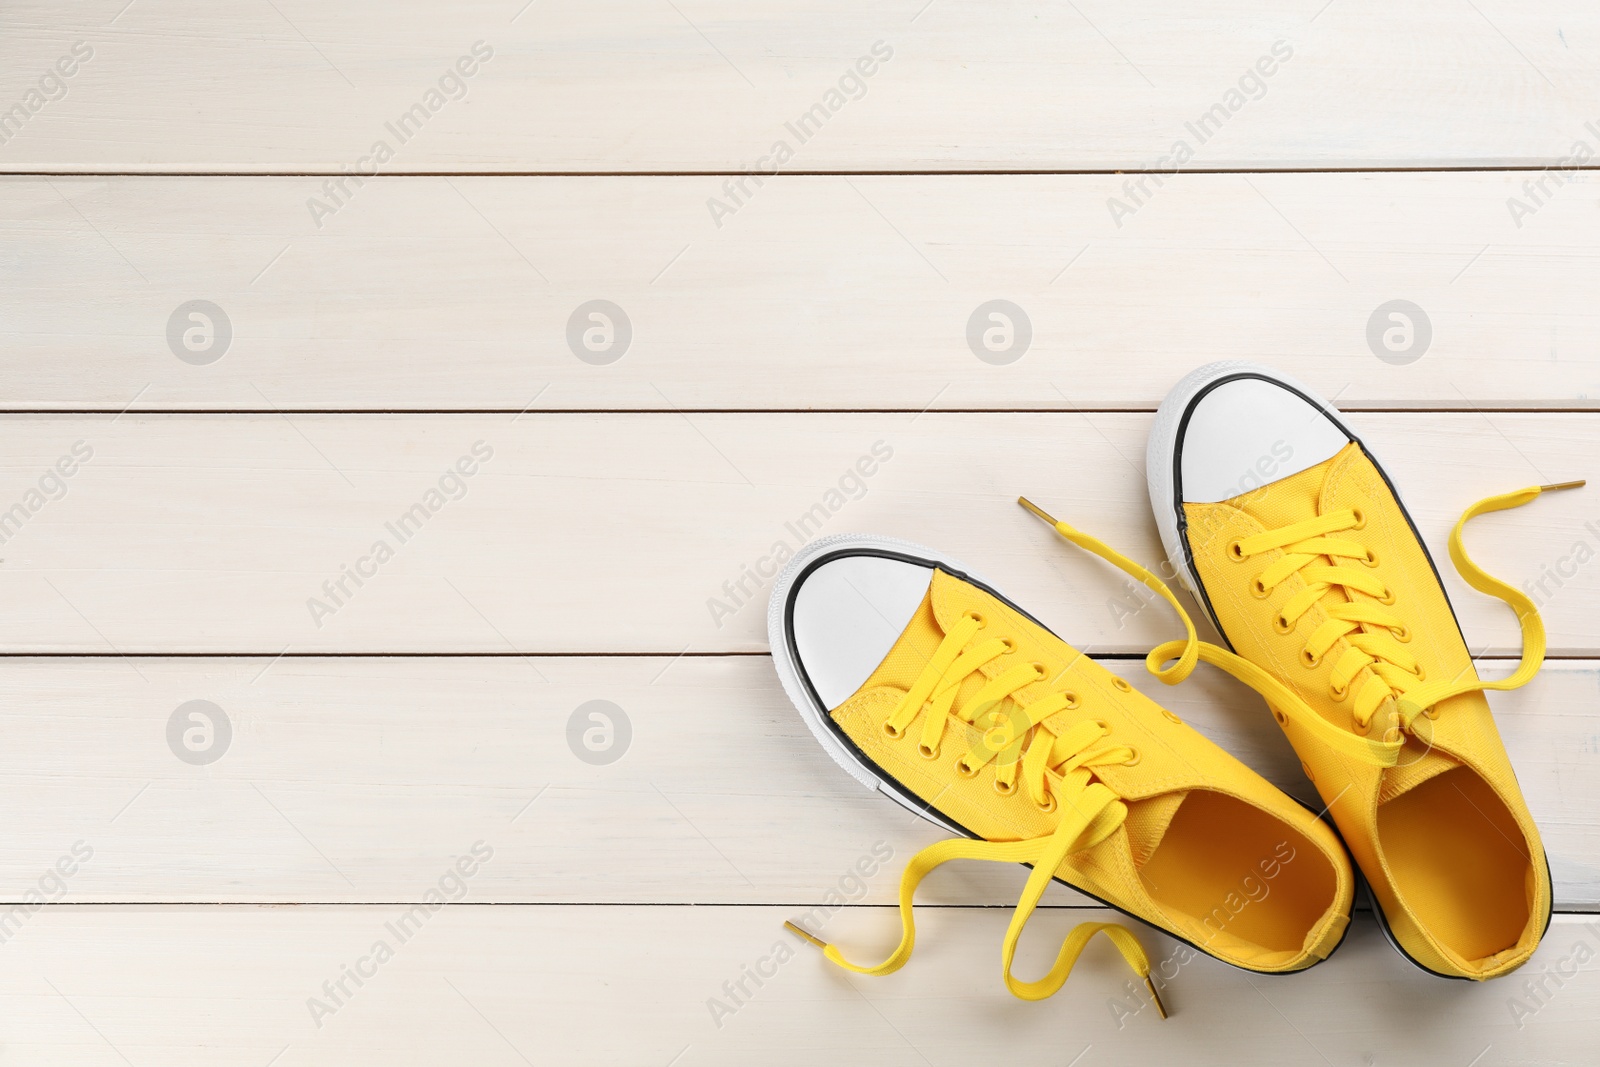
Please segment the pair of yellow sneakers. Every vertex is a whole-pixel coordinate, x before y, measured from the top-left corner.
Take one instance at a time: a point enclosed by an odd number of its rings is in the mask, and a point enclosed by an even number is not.
[[[1388,477],[1338,411],[1290,378],[1258,365],[1233,362],[1203,366],[1180,383],[1159,409],[1146,464],[1153,507],[1169,559],[1232,649],[1201,642],[1178,600],[1154,573],[1022,499],[1067,540],[1139,579],[1179,613],[1188,635],[1152,650],[1146,665],[1163,683],[1178,684],[1204,659],[1261,693],[1324,800],[1323,812],[1312,812],[1065,641],[954,559],[908,542],[853,534],[816,540],[790,562],[774,586],[768,621],[774,662],[783,684],[821,745],[860,782],[957,835],[924,849],[906,865],[899,892],[902,941],[885,962],[863,967],[792,923],[842,968],[877,976],[898,970],[913,952],[912,894],[929,870],[956,858],[1032,865],[1002,947],[1004,981],[1015,996],[1036,1001],[1057,992],[1093,934],[1106,933],[1167,1015],[1139,940],[1119,923],[1083,923],[1070,933],[1046,976],[1027,982],[1011,974],[1018,939],[1051,879],[1058,879],[1223,961],[1259,973],[1297,972],[1324,960],[1344,939],[1356,888],[1351,856],[1364,874],[1384,934],[1415,965],[1440,976],[1482,980],[1506,974],[1530,958],[1549,922],[1552,889],[1545,854],[1482,692],[1523,686],[1543,663],[1544,631],[1532,600],[1477,568],[1461,545],[1462,526],[1477,514],[1524,505],[1554,486],[1533,487],[1480,501],[1464,514],[1448,542],[1454,566],[1475,589],[1503,600],[1518,613],[1524,648],[1520,667],[1505,681],[1479,680],[1433,562]]]

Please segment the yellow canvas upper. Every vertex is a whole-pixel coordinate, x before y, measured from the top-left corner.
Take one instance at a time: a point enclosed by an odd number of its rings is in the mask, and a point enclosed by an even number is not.
[[[835,947],[825,946],[831,960],[862,973],[883,974],[902,966],[914,941],[910,898],[923,874],[950,858],[1025,861],[1035,866],[1005,947],[1005,977],[1014,994],[1033,1000],[1056,991],[1089,935],[1106,931],[1148,983],[1148,962],[1129,933],[1111,924],[1085,924],[1069,939],[1049,976],[1031,984],[1011,977],[1010,960],[1022,924],[1053,875],[1228,962],[1267,973],[1307,968],[1327,955],[1342,939],[1353,897],[1354,876],[1336,835],[1313,814],[1128,684],[984,588],[937,569],[923,602],[887,656],[859,690],[830,712],[835,723],[884,774],[977,838],[940,842],[910,862],[901,888],[903,944],[875,968],[851,964]]]
[[[1451,554],[1472,584],[1513,604],[1523,622],[1527,654],[1519,674],[1507,682],[1482,684],[1429,558],[1379,471],[1354,441],[1327,462],[1221,503],[1185,503],[1187,534],[1196,570],[1221,628],[1238,655],[1289,689],[1298,700],[1268,700],[1370,884],[1399,945],[1421,965],[1442,974],[1480,979],[1501,975],[1528,960],[1546,927],[1552,893],[1543,848],[1480,687],[1505,688],[1531,678],[1544,647],[1531,601],[1476,569],[1454,536]],[[1334,525],[1353,513],[1358,522],[1288,544],[1273,531]],[[1468,514],[1519,505],[1539,494],[1535,488],[1485,502]]]

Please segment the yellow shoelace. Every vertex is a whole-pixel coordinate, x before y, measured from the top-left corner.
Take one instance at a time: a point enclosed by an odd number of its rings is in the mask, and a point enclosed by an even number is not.
[[[958,858],[1033,865],[1003,941],[1003,977],[1010,992],[1024,1000],[1043,1000],[1062,988],[1083,949],[1096,933],[1105,933],[1144,982],[1162,1018],[1168,1017],[1150,974],[1149,959],[1131,930],[1118,923],[1082,923],[1069,932],[1049,973],[1035,982],[1020,981],[1010,973],[1016,946],[1045,889],[1067,856],[1101,843],[1123,824],[1127,806],[1092,774],[1092,768],[1135,760],[1133,749],[1108,743],[1108,730],[1096,720],[1079,721],[1057,736],[1043,720],[1078,706],[1073,694],[1056,691],[1026,706],[1015,699],[1014,692],[1044,677],[1032,663],[1011,668],[986,683],[966,707],[953,708],[960,686],[974,671],[1012,648],[1001,636],[967,647],[985,625],[983,617],[970,613],[952,627],[920,675],[883,724],[888,735],[899,738],[920,714],[924,716],[918,752],[935,760],[952,716],[985,731],[979,742],[957,760],[957,772],[969,777],[997,758],[996,789],[1014,795],[1019,781],[1028,798],[1048,812],[1064,804],[1066,813],[1049,836],[1008,843],[955,838],[926,847],[907,863],[899,889],[902,941],[886,960],[872,967],[853,964],[836,948],[790,922],[783,924],[845,970],[868,975],[891,974],[908,962],[914,947],[913,897],[921,881],[938,866]],[[1255,579],[1269,590],[1299,572],[1308,586],[1284,607],[1281,619],[1290,625],[1335,587],[1363,591],[1382,603],[1324,605],[1327,620],[1306,641],[1307,660],[1317,660],[1343,636],[1349,648],[1335,665],[1334,680],[1346,689],[1362,667],[1373,667],[1352,705],[1357,730],[1368,729],[1374,713],[1393,699],[1393,723],[1379,740],[1345,730],[1325,719],[1276,677],[1224,648],[1199,640],[1191,618],[1162,579],[1099,540],[1049,515],[1022,497],[1018,502],[1053,527],[1060,536],[1139,580],[1168,603],[1184,622],[1186,638],[1163,643],[1148,654],[1146,668],[1169,686],[1185,680],[1200,660],[1224,670],[1265,697],[1281,724],[1290,718],[1335,750],[1378,766],[1394,766],[1416,718],[1436,715],[1435,704],[1470,691],[1515,689],[1533,678],[1543,661],[1546,634],[1532,599],[1477,567],[1461,545],[1464,524],[1481,514],[1523,506],[1546,491],[1582,486],[1581,481],[1534,487],[1483,499],[1464,512],[1449,538],[1450,556],[1464,579],[1476,589],[1506,602],[1518,614],[1525,650],[1514,675],[1499,681],[1426,680],[1402,645],[1405,622],[1386,610],[1394,600],[1375,576],[1321,559],[1369,560],[1366,547],[1330,536],[1365,525],[1360,509],[1347,509],[1240,540],[1229,547],[1236,560],[1282,547],[1286,554]]]
[[[1291,719],[1334,750],[1378,767],[1396,766],[1407,732],[1420,733],[1416,720],[1437,718],[1436,705],[1452,697],[1476,691],[1517,689],[1532,679],[1542,664],[1546,646],[1545,632],[1535,604],[1521,591],[1483,571],[1467,554],[1461,538],[1466,523],[1482,514],[1524,506],[1546,491],[1581,487],[1582,480],[1521,489],[1480,500],[1465,511],[1449,535],[1449,553],[1460,575],[1475,589],[1505,602],[1518,616],[1523,642],[1522,660],[1512,676],[1498,681],[1443,679],[1427,682],[1415,659],[1402,646],[1411,636],[1402,618],[1384,610],[1395,601],[1383,583],[1367,571],[1377,562],[1363,545],[1326,535],[1363,528],[1366,518],[1360,509],[1345,509],[1231,543],[1228,554],[1238,562],[1279,547],[1286,553],[1252,581],[1252,592],[1260,597],[1294,573],[1300,573],[1308,586],[1287,603],[1274,624],[1284,631],[1336,587],[1355,589],[1378,599],[1379,603],[1335,603],[1322,606],[1327,620],[1309,636],[1301,657],[1311,667],[1343,636],[1349,646],[1334,665],[1333,686],[1345,691],[1363,666],[1373,670],[1356,694],[1351,714],[1356,732],[1343,729],[1323,717],[1277,677],[1226,649],[1198,640],[1193,623],[1166,585],[1158,577],[1064,522],[1057,521],[1024,499],[1019,502],[1056,528],[1060,535],[1138,578],[1172,605],[1184,622],[1187,637],[1157,646],[1147,657],[1147,669],[1169,686],[1184,681],[1201,659],[1229,673],[1265,698],[1281,725]],[[1387,706],[1393,713],[1381,739],[1368,738],[1372,716]],[[1361,569],[1323,563],[1323,557],[1361,561]]]
[[[1105,933],[1144,982],[1163,1019],[1167,1015],[1150,975],[1149,959],[1131,931],[1117,923],[1082,923],[1064,939],[1055,962],[1043,979],[1024,981],[1012,975],[1012,964],[1021,933],[1066,856],[1098,845],[1123,824],[1128,809],[1112,790],[1092,776],[1094,767],[1137,762],[1134,749],[1108,742],[1109,727],[1094,719],[1076,722],[1057,735],[1044,720],[1079,706],[1075,694],[1056,690],[1025,706],[1016,697],[1017,691],[1046,677],[1042,664],[1017,664],[991,679],[963,707],[953,707],[962,684],[982,666],[1012,650],[1012,641],[1001,636],[973,642],[988,623],[981,615],[970,612],[949,629],[932,658],[883,724],[885,732],[898,739],[919,715],[923,718],[918,752],[929,760],[939,758],[944,734],[953,719],[983,731],[980,740],[955,760],[956,773],[969,778],[990,761],[997,762],[995,788],[1007,797],[1020,791],[1044,812],[1064,811],[1056,829],[1047,836],[1017,841],[946,840],[923,849],[908,862],[901,879],[898,903],[903,932],[899,946],[880,964],[865,967],[851,962],[834,946],[787,921],[784,926],[822,949],[829,960],[852,972],[876,976],[894,973],[911,957],[915,941],[913,898],[919,883],[933,870],[951,860],[968,859],[1033,865],[1002,944],[1003,976],[1008,989],[1023,1000],[1043,1000],[1061,989],[1083,949],[1096,933]]]

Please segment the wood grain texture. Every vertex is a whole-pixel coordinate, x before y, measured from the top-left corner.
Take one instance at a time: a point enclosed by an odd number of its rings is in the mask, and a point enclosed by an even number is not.
[[[1123,988],[1130,972],[1103,941],[1088,950],[1064,992],[1043,1005],[1011,999],[1000,982],[998,950],[1008,916],[1004,911],[922,909],[917,957],[896,975],[876,979],[847,976],[781,930],[785,908],[657,907],[443,908],[403,944],[388,930],[403,909],[379,907],[57,908],[15,937],[0,957],[0,1002],[7,1018],[7,1057],[17,1065],[204,1064],[379,1065],[577,1063],[595,1065],[861,1062],[961,1067],[1001,1046],[1017,1062],[1152,1063],[1272,1067],[1288,1062],[1383,1063],[1460,1067],[1490,1048],[1496,1064],[1576,1063],[1591,1039],[1598,928],[1590,916],[1559,916],[1524,975],[1565,973],[1536,1008],[1516,979],[1480,984],[1429,979],[1395,954],[1367,916],[1358,916],[1343,947],[1324,964],[1292,979],[1250,975],[1205,958],[1190,959],[1167,937],[1145,935],[1153,959],[1177,969],[1165,995],[1175,1014],[1164,1023]],[[1071,924],[1112,914],[1076,909],[1039,912],[1018,954],[1019,973],[1042,974]],[[880,949],[895,920],[888,909],[847,909],[828,922],[826,932],[863,955]],[[370,975],[316,1025],[308,1001],[358,964]],[[708,1003],[757,965],[770,975],[717,1026]],[[381,965],[371,955],[381,939],[394,951]]]
[[[296,0],[225,11],[195,0],[95,0],[69,12],[36,0],[8,6],[0,101],[22,100],[78,41],[94,54],[59,90],[50,84],[4,148],[4,166],[21,170],[289,171],[354,169],[381,139],[394,150],[386,168],[429,171],[728,171],[757,166],[780,138],[792,146],[788,168],[835,170],[1144,169],[1187,138],[1197,167],[1328,167],[1544,164],[1563,158],[1594,113],[1600,77],[1586,57],[1600,48],[1600,17],[1574,0],[1468,6],[1434,0],[1396,8],[1359,3],[1291,10],[1261,1],[1198,8],[1169,1],[1126,8],[1100,1],[1040,9],[1035,4],[913,0],[888,6],[795,0],[756,7],[724,0],[664,4],[627,0],[571,5],[505,0],[318,5]],[[475,43],[492,54],[468,79],[439,84]],[[893,54],[869,78],[839,84],[877,44]],[[419,103],[425,116],[405,139],[388,128]],[[806,139],[786,128],[818,104],[825,110]],[[1204,140],[1187,128],[1217,106],[1223,111]],[[1265,58],[1270,75],[1243,83]]]
[[[947,835],[855,782],[817,745],[780,689],[767,657],[286,658],[7,658],[0,680],[6,750],[0,762],[0,811],[10,829],[0,859],[0,899],[17,902],[80,841],[92,854],[66,882],[67,902],[415,902],[477,841],[495,852],[471,882],[475,903],[821,904],[842,884],[861,902],[893,904],[901,866],[916,850]],[[1493,697],[1500,726],[1550,856],[1558,907],[1589,909],[1600,903],[1600,837],[1589,814],[1600,802],[1600,716],[1593,701],[1600,674],[1596,661],[1559,661],[1523,690]],[[1277,785],[1321,807],[1295,756],[1258,697],[1208,668],[1177,689],[1162,686],[1135,661],[1107,664]],[[1022,889],[1021,867],[955,863],[929,879],[918,898],[933,904],[1012,905]],[[199,766],[177,759],[167,733],[176,709],[196,699],[216,704],[228,726],[194,744],[215,761]],[[614,762],[590,765],[568,731],[604,724],[588,716],[600,700],[614,733],[593,740]],[[861,888],[851,870],[876,847],[893,854]],[[1046,901],[1082,904],[1087,899],[1057,885]]]
[[[1141,653],[1182,630],[1165,606],[1141,611],[1122,574],[1063,542],[1014,503],[1023,492],[1150,566],[1164,569],[1142,470],[1150,414],[658,414],[500,415],[23,416],[0,420],[0,513],[24,512],[5,524],[0,639],[11,652],[470,652],[651,653],[765,651],[767,590],[778,562],[817,534],[867,530],[929,544],[974,567],[1082,649]],[[1468,504],[1488,494],[1578,475],[1600,448],[1600,414],[1365,414],[1357,423],[1401,490],[1427,542],[1435,549],[1474,653],[1515,653],[1521,643],[1513,614],[1457,580],[1442,551],[1448,531]],[[1467,537],[1480,563],[1519,584],[1537,579],[1553,653],[1588,655],[1600,650],[1594,611],[1600,568],[1580,563],[1595,552],[1600,508],[1581,490],[1476,520]],[[43,497],[39,483],[75,448],[92,451],[57,496]]]
[[[1591,297],[1600,281],[1600,219],[1587,173],[1542,197],[1538,211],[1513,219],[1508,202],[1530,203],[1525,173],[1417,174],[1182,175],[1154,188],[1136,214],[1113,223],[1106,203],[1125,196],[1123,176],[785,177],[767,182],[718,226],[705,205],[721,193],[721,178],[384,178],[351,188],[337,214],[313,220],[307,204],[322,197],[322,178],[17,178],[0,182],[0,318],[7,340],[5,408],[133,410],[787,409],[1154,408],[1181,376],[1211,359],[1259,359],[1294,374],[1348,408],[1594,407],[1600,397],[1600,320]],[[967,336],[979,305],[1003,298],[1028,318],[1029,346],[1008,366],[980,361]],[[595,298],[620,306],[632,336],[609,366],[582,361],[568,341],[569,319]],[[167,331],[180,306],[198,298],[217,304],[231,331],[192,365],[175,356]],[[1394,299],[1420,306],[1430,334],[1393,366],[1369,347],[1369,320]]]

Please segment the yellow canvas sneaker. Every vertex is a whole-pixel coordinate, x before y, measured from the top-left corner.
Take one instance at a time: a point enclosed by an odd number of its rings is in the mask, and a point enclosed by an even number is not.
[[[1030,982],[1012,975],[1012,959],[1026,922],[1054,878],[1232,965],[1267,973],[1300,971],[1324,959],[1343,939],[1353,898],[1355,876],[1335,833],[1314,814],[1049,630],[958,562],[921,546],[887,538],[847,535],[819,539],[795,557],[775,583],[768,617],[772,654],[783,685],[823,749],[862,784],[958,836],[929,846],[907,863],[899,891],[902,942],[885,961],[859,965],[809,931],[787,924],[843,968],[877,976],[897,971],[913,949],[912,898],[921,879],[945,861],[968,858],[1033,866],[1003,942],[1001,967],[1006,986],[1020,999],[1041,1000],[1060,989],[1083,947],[1097,932],[1107,934],[1162,1008],[1150,961],[1132,932],[1116,923],[1084,923],[1067,936],[1049,973]],[[1067,538],[1138,577],[1181,612],[1173,595],[1149,572],[1065,524],[1056,525]],[[1195,657],[1170,670],[1187,674]]]
[[[1462,528],[1474,515],[1528,504],[1544,490],[1582,484],[1534,487],[1482,500],[1465,513],[1449,539],[1452,560],[1468,584],[1511,605],[1522,626],[1524,657],[1512,677],[1487,683],[1479,678],[1432,559],[1387,475],[1339,413],[1295,381],[1260,365],[1230,362],[1204,366],[1183,380],[1161,406],[1149,444],[1147,470],[1152,503],[1169,557],[1236,654],[1202,645],[1200,654],[1261,690],[1325,802],[1371,890],[1375,911],[1391,943],[1418,966],[1441,976],[1482,980],[1506,974],[1529,959],[1548,925],[1552,893],[1545,854],[1482,691],[1517,688],[1533,677],[1544,658],[1544,631],[1532,600],[1477,568],[1461,545]],[[1193,639],[1156,650],[1167,655],[1193,650]]]

